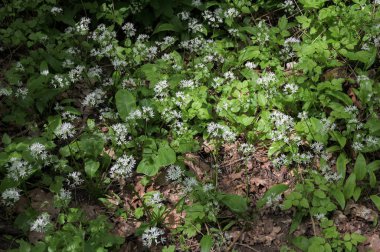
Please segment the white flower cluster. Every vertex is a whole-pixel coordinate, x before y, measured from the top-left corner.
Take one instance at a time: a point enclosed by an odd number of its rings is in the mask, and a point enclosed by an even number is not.
[[[118,123],[111,126],[112,130],[113,130],[116,137],[116,141],[117,145],[122,145],[126,143],[127,141],[128,129],[126,125],[119,123]]]
[[[282,199],[281,194],[277,194],[273,193],[269,195],[266,202],[266,206],[269,207],[273,207],[277,205],[278,205],[278,204],[281,200]]]
[[[126,23],[122,26],[122,29],[125,33],[127,37],[132,37],[136,35],[136,30],[133,23],[128,22]]]
[[[82,176],[81,172],[75,171],[70,173],[69,173],[67,177],[66,181],[69,187],[74,188],[81,185],[84,181],[81,177]]]
[[[109,173],[111,178],[118,179],[124,179],[130,177],[132,174],[133,169],[136,164],[136,160],[132,157],[134,156],[129,156],[124,154],[121,158],[120,156],[116,161],[116,162],[111,168]]]
[[[160,81],[155,85],[154,90],[155,94],[155,98],[160,99],[162,99],[168,96],[168,90],[169,84],[167,80],[164,80]]]
[[[242,143],[241,145],[240,143],[238,150],[243,156],[247,156],[252,155],[255,150],[255,149],[254,145],[247,143]]]
[[[37,218],[31,225],[30,230],[33,231],[39,232],[41,233],[46,231],[47,227],[50,223],[50,215],[47,213],[45,212],[43,213],[37,217]]]
[[[145,230],[142,236],[142,241],[144,246],[147,247],[151,247],[153,243],[156,245],[161,243],[161,244],[165,243],[166,239],[162,236],[165,234],[163,230],[156,227],[152,227]]]
[[[15,97],[22,97],[20,98],[25,99],[27,96],[29,91],[28,88],[18,88],[15,93]]]
[[[234,18],[239,17],[240,14],[237,9],[233,8],[228,8],[228,9],[224,11],[224,17],[227,18],[231,19]]]
[[[236,139],[236,135],[228,126],[219,124],[218,123],[210,122],[207,127],[207,131],[211,137],[215,138],[219,138],[225,140],[225,141],[230,142],[234,141]]]
[[[55,195],[55,201],[59,204],[64,206],[68,206],[72,198],[72,195],[70,191],[66,190],[63,188],[62,187],[57,195]]]
[[[284,2],[280,4],[280,7],[284,8],[286,12],[289,12],[287,13],[291,14],[295,13],[296,10],[296,6],[294,2],[292,1],[294,0],[285,0]]]
[[[40,160],[46,160],[48,157],[48,151],[47,153],[46,148],[43,144],[36,142],[37,143],[33,143],[29,148],[29,150],[33,158]]]
[[[194,38],[189,40],[185,40],[180,43],[180,47],[193,53],[201,53],[201,52],[209,50],[211,42],[212,43],[214,42],[211,40],[205,40],[204,38],[200,37],[196,37]]]
[[[77,32],[82,35],[88,34],[87,33],[89,30],[89,25],[91,21],[89,18],[85,17],[84,17],[82,18],[81,18],[80,22],[76,23],[74,28],[76,32]]]
[[[223,10],[220,8],[218,8],[213,11],[205,10],[202,14],[202,16],[207,23],[209,25],[213,28],[218,28],[223,21],[223,17],[222,19],[223,14]]]
[[[104,97],[105,99],[106,92],[100,88],[96,88],[93,92],[89,93],[85,98],[82,103],[83,106],[88,107],[96,107],[100,104],[104,102]]]
[[[105,46],[110,43],[111,43],[112,40],[116,38],[116,32],[114,31],[109,31],[105,25],[106,24],[100,24],[91,34],[89,37],[100,44],[100,45]]]
[[[7,176],[16,181],[18,181],[21,179],[27,178],[32,172],[32,167],[28,162],[23,160],[19,158],[11,158],[10,161],[10,165],[8,165],[7,170]]]
[[[4,95],[5,96],[10,96],[12,94],[12,90],[8,88],[7,88],[3,87],[5,88],[0,88],[0,97]]]
[[[135,120],[142,119],[148,121],[154,117],[154,112],[152,107],[146,106],[142,106],[141,109],[136,109],[130,113],[126,119],[127,120]]]
[[[167,171],[166,179],[170,181],[177,181],[181,180],[181,179],[183,175],[183,171],[180,166],[176,165],[170,165]]]
[[[192,191],[193,191],[194,188],[199,185],[198,181],[193,177],[187,177],[189,178],[185,178],[183,182],[184,189],[184,193],[188,193]]]
[[[61,88],[68,87],[70,84],[70,80],[65,75],[59,74],[57,74],[52,78],[51,83],[55,88]]]
[[[245,63],[245,67],[252,70],[253,69],[257,68],[257,64],[256,64],[252,62],[249,61]]]
[[[299,87],[295,84],[293,83],[289,83],[285,85],[283,89],[283,90],[286,95],[290,95],[295,94],[298,90]]]
[[[154,193],[148,196],[146,200],[146,202],[147,206],[151,206],[161,208],[163,205],[163,203],[162,203],[164,199],[161,194],[160,192],[154,192]]]
[[[194,80],[181,80],[180,83],[179,83],[182,88],[186,88],[193,89],[198,86],[198,83],[194,82]]]
[[[70,70],[68,74],[69,78],[71,82],[71,83],[75,83],[81,80],[82,80],[82,76],[83,72],[85,69],[86,68],[82,65],[79,65],[77,66],[73,69]]]
[[[276,75],[272,72],[268,72],[264,74],[262,74],[264,75],[257,79],[257,84],[261,85],[264,88],[268,88],[270,85],[271,84],[277,81]]]
[[[50,12],[54,15],[60,14],[64,11],[63,10],[61,7],[57,7],[55,6],[51,8]]]
[[[65,122],[63,123],[55,129],[55,132],[54,132],[58,138],[65,140],[74,136],[76,132],[75,128],[73,124],[68,122]]]
[[[8,188],[1,194],[3,204],[7,206],[11,206],[15,204],[20,198],[20,190],[16,188]]]

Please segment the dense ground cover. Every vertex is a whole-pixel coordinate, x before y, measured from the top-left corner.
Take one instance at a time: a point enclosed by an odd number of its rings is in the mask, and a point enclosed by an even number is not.
[[[0,116],[0,183],[1,204],[0,235],[1,249],[17,251],[337,251],[377,250],[380,246],[378,212],[380,208],[379,182],[380,156],[379,81],[380,1],[308,0],[267,1],[225,0],[216,1],[184,0],[103,1],[5,0],[0,5]]]

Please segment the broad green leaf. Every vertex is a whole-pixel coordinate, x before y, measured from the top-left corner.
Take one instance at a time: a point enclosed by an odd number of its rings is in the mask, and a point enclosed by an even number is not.
[[[138,173],[142,173],[148,176],[153,176],[157,174],[160,168],[160,166],[155,163],[153,159],[150,157],[144,157],[140,162],[136,170]]]
[[[372,162],[367,165],[367,169],[368,173],[370,171],[374,172],[378,170],[380,167],[380,160],[376,160]]]
[[[154,160],[157,166],[161,167],[163,166],[167,166],[176,162],[176,154],[174,150],[166,143],[162,143],[164,144],[160,144],[159,147],[156,158]]]
[[[305,29],[309,27],[311,22],[311,19],[307,18],[308,17],[301,15],[303,16],[297,16],[296,19],[302,26],[302,29]]]
[[[310,247],[310,242],[306,237],[302,236],[299,236],[292,239],[292,244],[303,251],[308,251],[309,245]]]
[[[245,47],[240,53],[238,61],[241,63],[242,63],[249,60],[256,58],[260,55],[260,52],[259,47],[255,46],[247,46],[249,47]]]
[[[127,120],[126,119],[132,110],[135,109],[136,105],[136,99],[135,97],[130,91],[126,90],[120,90],[116,92],[115,98],[117,110],[121,119],[123,120]]]
[[[271,187],[271,188],[266,191],[261,199],[257,201],[257,204],[256,204],[258,208],[262,208],[267,202],[270,196],[271,197],[276,197],[276,196],[281,194],[287,190],[289,188],[288,185],[282,184],[278,184]]]
[[[339,190],[334,190],[332,193],[332,194],[337,201],[341,208],[342,209],[346,208],[345,207],[345,203],[346,203],[344,194]]]
[[[346,199],[348,199],[352,197],[354,193],[356,185],[356,176],[353,172],[348,178],[344,186],[343,191],[344,194]]]
[[[348,164],[348,160],[345,154],[342,152],[339,156],[336,163],[337,171],[340,176],[344,179],[346,176],[346,165]]]
[[[366,165],[366,161],[363,155],[360,153],[357,158],[354,167],[354,174],[355,174],[358,181],[364,179],[367,172]]]
[[[100,167],[100,163],[96,161],[93,160],[89,160],[85,162],[85,171],[87,175],[91,178],[95,177],[96,172],[99,168]]]
[[[277,142],[273,142],[269,148],[268,153],[269,158],[271,156],[277,152],[281,150],[281,149],[285,144],[284,142],[280,141],[275,141]]]
[[[231,194],[224,194],[219,197],[220,201],[225,205],[232,211],[238,213],[243,213],[247,211],[248,209],[247,200],[243,197],[239,195]]]
[[[370,197],[373,202],[379,211],[380,211],[380,197],[376,195],[371,195]]]
[[[359,199],[361,194],[362,190],[360,187],[356,187],[354,192],[353,195],[353,199],[356,201]]]
[[[211,249],[213,245],[213,240],[211,236],[209,235],[204,235],[200,241],[201,252],[207,252],[211,251]]]

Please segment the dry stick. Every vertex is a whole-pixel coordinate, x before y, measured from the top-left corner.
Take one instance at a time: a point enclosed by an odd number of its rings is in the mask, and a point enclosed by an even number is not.
[[[245,247],[252,250],[252,251],[259,252],[260,252],[260,251],[246,244],[241,243],[237,243],[237,245]]]
[[[233,248],[242,235],[245,230],[246,225],[245,227],[244,225],[243,229],[242,229],[237,237],[235,237],[231,244],[227,249],[227,251],[232,251]]]

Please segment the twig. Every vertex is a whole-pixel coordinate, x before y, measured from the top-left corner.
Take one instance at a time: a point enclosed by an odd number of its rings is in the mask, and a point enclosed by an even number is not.
[[[245,227],[244,225],[243,229],[242,229],[237,237],[235,237],[231,244],[227,249],[227,251],[232,251],[233,248],[244,232],[245,231]]]
[[[260,251],[248,245],[241,243],[237,243],[235,244],[241,246],[251,249],[253,251],[257,252],[261,252]]]

